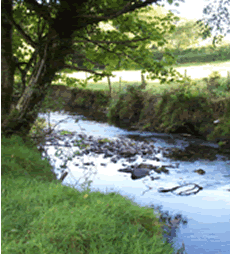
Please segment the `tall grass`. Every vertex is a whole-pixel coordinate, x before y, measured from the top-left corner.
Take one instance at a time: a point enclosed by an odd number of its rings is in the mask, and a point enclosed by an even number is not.
[[[174,253],[171,245],[164,241],[162,234],[162,225],[154,214],[152,209],[144,207],[140,207],[128,199],[115,192],[111,193],[90,192],[88,188],[81,192],[70,187],[64,186],[59,182],[53,179],[51,168],[47,160],[42,160],[41,156],[34,146],[29,143],[25,144],[20,137],[14,136],[9,139],[2,137],[2,253],[8,254],[17,253],[29,254],[34,253],[53,253],[57,254],[70,253],[88,253],[92,254],[117,253],[131,254],[136,253],[148,254],[151,253]]]

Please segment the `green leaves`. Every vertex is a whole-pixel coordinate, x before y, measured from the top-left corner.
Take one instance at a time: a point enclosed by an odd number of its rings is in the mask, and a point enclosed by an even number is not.
[[[176,62],[172,54],[168,50],[166,37],[176,29],[174,24],[178,19],[172,12],[168,12],[160,7],[147,6],[118,16],[113,18],[112,13],[119,11],[125,6],[127,7],[127,1],[119,1],[115,0],[109,1],[101,0],[94,5],[92,2],[90,6],[85,5],[78,10],[78,15],[88,16],[85,20],[81,19],[82,21],[87,23],[93,15],[99,17],[105,16],[111,12],[111,20],[107,20],[100,22],[90,23],[85,27],[73,32],[72,45],[71,49],[74,54],[67,54],[65,58],[65,63],[73,66],[77,69],[91,72],[91,76],[84,80],[77,79],[64,76],[55,77],[68,86],[74,86],[79,85],[86,86],[89,79],[93,78],[94,82],[99,81],[103,77],[91,71],[98,65],[106,67],[102,74],[109,75],[120,66],[124,67],[135,66],[138,68],[149,72],[151,78],[158,78],[163,82],[178,78],[177,73],[166,69]],[[46,38],[52,38],[51,41],[56,38],[58,46],[60,42],[51,28],[50,24],[23,2],[16,2],[14,9],[14,20],[21,26],[23,30],[32,40],[40,45],[44,42]],[[28,42],[19,32],[15,30],[13,35],[14,55],[17,56],[20,62],[27,62],[31,59],[34,49],[29,46]],[[166,53],[161,61],[153,60],[153,54],[150,50],[153,44],[160,48],[164,48]],[[52,7],[49,11],[55,24],[55,18],[58,18],[58,11],[62,12],[63,5],[56,4],[52,3]],[[69,11],[70,17],[63,19],[63,35],[66,27],[71,26],[76,19],[76,15]],[[30,73],[32,73],[34,66],[31,66]],[[65,54],[61,50],[58,54]],[[58,26],[59,36],[61,31]]]

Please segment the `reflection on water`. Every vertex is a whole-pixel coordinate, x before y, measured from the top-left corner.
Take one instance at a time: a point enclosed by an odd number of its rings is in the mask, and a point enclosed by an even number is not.
[[[230,189],[230,166],[229,161],[223,161],[220,156],[218,160],[211,161],[207,160],[197,160],[192,162],[186,161],[172,161],[166,158],[159,162],[146,160],[145,163],[155,164],[179,163],[179,168],[170,168],[170,175],[153,173],[152,171],[152,176],[160,176],[159,180],[152,181],[149,176],[133,181],[129,174],[118,172],[118,169],[124,168],[123,163],[127,163],[124,158],[116,163],[111,163],[110,158],[103,158],[103,155],[95,155],[93,156],[85,155],[80,158],[76,158],[67,165],[70,170],[69,174],[65,179],[63,184],[74,186],[80,190],[80,183],[84,182],[83,176],[87,176],[88,180],[92,180],[91,190],[100,190],[101,192],[112,191],[117,191],[122,195],[129,197],[135,202],[142,206],[160,205],[164,211],[168,211],[172,215],[180,213],[188,219],[187,225],[182,225],[172,233],[171,238],[175,247],[180,248],[183,241],[187,254],[200,253],[230,253],[230,192],[227,190]],[[192,143],[199,143],[214,146],[216,145],[199,139],[181,137],[180,135],[171,135],[151,133],[140,133],[136,131],[128,131],[103,123],[99,123],[95,121],[84,120],[82,116],[75,116],[60,124],[59,129],[63,129],[71,131],[82,132],[89,135],[111,138],[116,137],[128,137],[140,140],[155,141],[154,145],[165,148],[172,147],[184,147]],[[172,193],[159,193],[158,188],[171,188],[185,183],[196,183],[203,187],[202,191],[195,195],[185,196],[178,196]],[[54,123],[68,116],[67,114],[51,113],[51,122]],[[55,162],[53,160],[53,165],[57,170],[63,162],[57,158]],[[207,172],[203,175],[199,175],[193,171],[200,168]],[[48,146],[48,152],[50,156],[54,155],[55,151],[54,147]],[[140,163],[144,160],[138,155],[134,163]],[[74,148],[65,148],[67,153],[74,152]],[[82,164],[87,162],[96,165],[87,167]],[[103,162],[106,166],[102,165]]]

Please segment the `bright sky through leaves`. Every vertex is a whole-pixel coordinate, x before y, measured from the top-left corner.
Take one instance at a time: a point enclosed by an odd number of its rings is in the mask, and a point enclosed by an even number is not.
[[[165,5],[164,8],[168,9],[166,10],[171,10],[174,14],[182,18],[190,19],[193,20],[195,19],[196,20],[204,18],[203,13],[203,9],[208,5],[210,1],[208,0],[184,0],[184,2],[179,2],[179,6],[175,6],[174,4],[170,5],[166,0],[162,0],[161,3]],[[224,41],[228,41],[230,44],[230,34],[227,34],[225,38],[224,37]],[[209,41],[210,41],[210,39],[206,40]],[[206,43],[201,43],[204,44]]]

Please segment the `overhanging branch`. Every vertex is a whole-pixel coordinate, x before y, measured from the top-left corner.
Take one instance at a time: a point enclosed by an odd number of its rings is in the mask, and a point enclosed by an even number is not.
[[[37,15],[41,17],[48,22],[51,27],[53,25],[53,21],[50,15],[50,11],[47,6],[46,6],[42,4],[38,4],[37,1],[33,0],[25,0],[25,2],[30,8],[31,9],[35,11]]]
[[[37,47],[37,43],[34,42],[29,35],[27,35],[21,27],[21,26],[16,23],[13,18],[12,18],[8,15],[7,11],[4,11],[4,15],[5,15],[8,21],[11,25],[15,27],[22,36],[28,43],[29,44],[33,47],[35,48]]]
[[[104,13],[102,14],[105,16],[89,15],[79,15],[76,17],[81,18],[87,18],[98,22],[99,21],[103,21],[116,18],[117,17],[123,14],[134,11],[134,10],[142,8],[153,3],[156,3],[160,0],[147,0],[143,2],[144,1],[129,1],[121,10],[114,12],[115,11],[108,12],[108,10],[104,10]],[[130,4],[133,2],[134,2],[134,4]],[[106,15],[103,14],[108,14]]]
[[[144,38],[131,40],[121,41],[100,41],[88,39],[75,41],[77,43],[85,43],[90,42],[95,44],[99,44],[100,43],[109,45],[110,44],[115,44],[119,45],[132,43],[135,42],[143,41],[149,39],[150,39],[150,37],[146,37]]]
[[[65,68],[70,69],[78,71],[82,71],[87,72],[100,76],[104,77],[108,75],[105,74],[96,72],[97,71],[90,70],[86,68],[78,67],[71,65],[66,64],[62,67]]]

